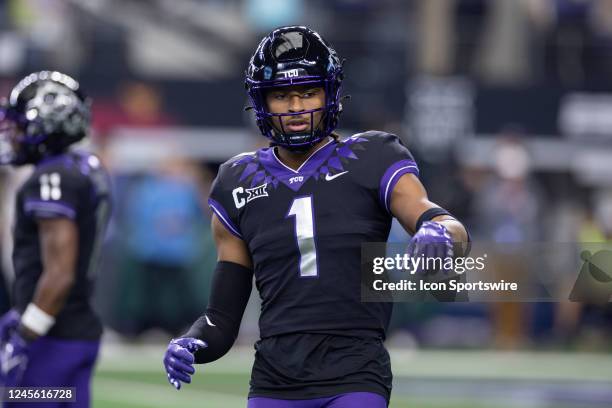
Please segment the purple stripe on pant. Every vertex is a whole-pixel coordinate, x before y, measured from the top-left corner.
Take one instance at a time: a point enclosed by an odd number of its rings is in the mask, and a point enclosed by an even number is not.
[[[28,364],[19,387],[76,387],[76,402],[69,402],[61,403],[57,402],[31,403],[4,403],[3,408],[86,408],[90,406],[90,380],[99,349],[99,341],[70,340],[42,337],[31,343],[28,355]]]
[[[249,398],[247,408],[386,408],[387,404],[386,399],[381,395],[369,392],[351,392],[337,395],[330,397],[301,400],[294,400],[278,399],[263,397],[255,397]]]

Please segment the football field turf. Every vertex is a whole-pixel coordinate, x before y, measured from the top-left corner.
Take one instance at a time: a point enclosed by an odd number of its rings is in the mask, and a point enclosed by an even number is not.
[[[391,408],[419,407],[424,408],[516,408],[520,407],[541,408],[554,407],[567,408],[612,407],[612,356],[600,354],[523,353],[424,351],[416,352],[391,350],[392,362],[395,375]],[[94,408],[194,407],[205,408],[245,408],[248,388],[249,372],[252,361],[252,350],[247,348],[234,349],[220,361],[199,367],[193,382],[177,392],[166,381],[161,362],[163,346],[105,346],[93,382]]]

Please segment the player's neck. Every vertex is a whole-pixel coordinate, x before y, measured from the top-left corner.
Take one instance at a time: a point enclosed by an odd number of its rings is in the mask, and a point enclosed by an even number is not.
[[[297,152],[289,150],[280,146],[277,147],[277,153],[278,157],[282,163],[294,170],[296,170],[315,152],[320,148],[329,142],[330,138],[329,136],[324,138],[311,147],[307,151],[301,152]]]

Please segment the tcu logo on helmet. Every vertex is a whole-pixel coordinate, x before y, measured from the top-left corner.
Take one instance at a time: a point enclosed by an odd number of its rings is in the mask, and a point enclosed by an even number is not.
[[[268,197],[267,189],[267,183],[263,184],[254,188],[246,189],[239,187],[235,188],[232,192],[232,196],[234,200],[234,203],[237,209],[241,208],[247,203],[257,198]],[[243,196],[246,194],[246,197]]]
[[[293,69],[281,72],[279,72],[283,74],[285,79],[288,78],[297,77],[299,76],[299,72],[298,69]]]

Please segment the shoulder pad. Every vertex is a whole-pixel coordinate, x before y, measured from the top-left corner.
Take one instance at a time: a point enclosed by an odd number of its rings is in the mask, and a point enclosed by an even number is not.
[[[250,152],[245,152],[234,156],[229,159],[220,166],[226,167],[228,166],[232,167],[241,164],[252,161],[256,156],[257,151],[252,151]]]

